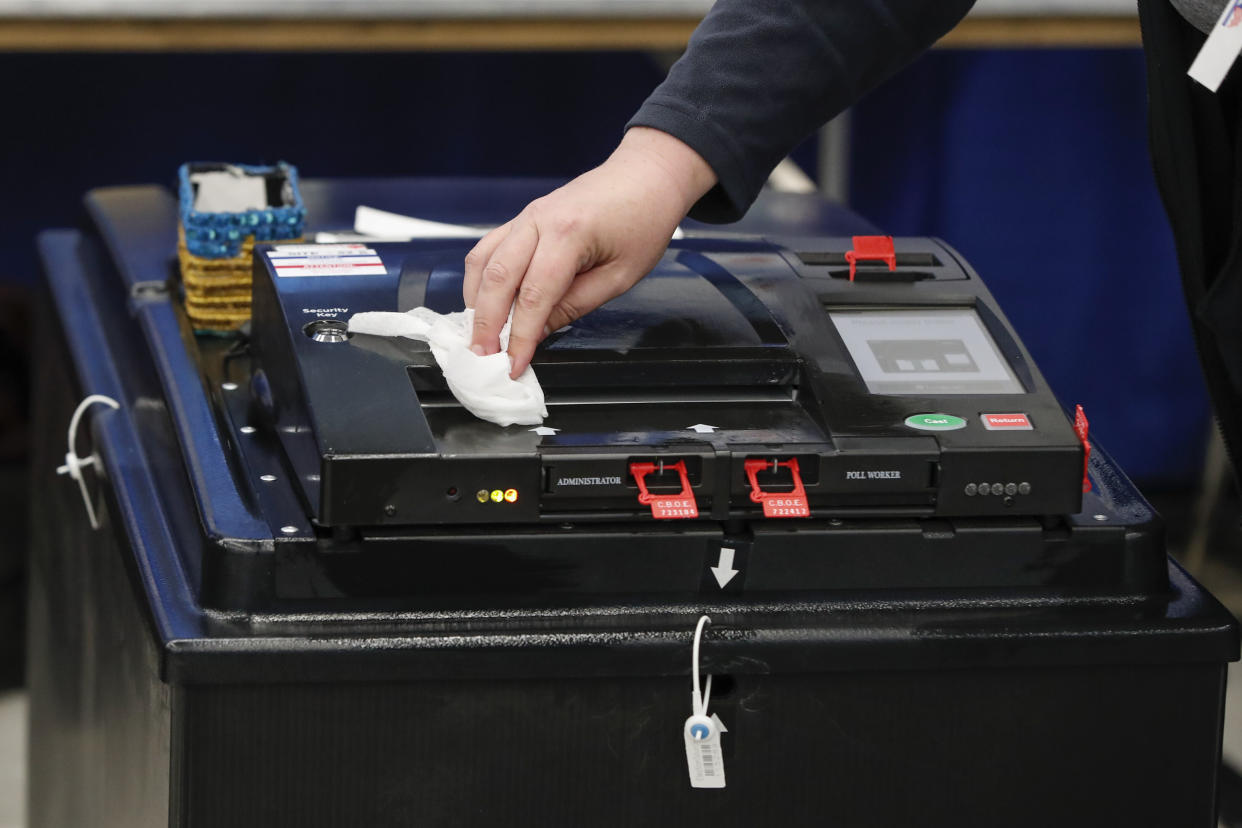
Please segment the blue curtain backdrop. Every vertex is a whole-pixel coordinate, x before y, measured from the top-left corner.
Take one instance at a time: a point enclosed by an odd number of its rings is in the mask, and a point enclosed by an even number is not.
[[[0,54],[0,77],[5,79],[6,120],[0,131],[0,282],[32,283],[37,278],[33,237],[41,228],[75,225],[81,217],[80,197],[90,187],[143,183],[172,184],[178,165],[187,160],[221,160],[258,163],[283,159],[297,164],[304,176],[497,175],[571,176],[601,162],[618,140],[626,121],[664,74],[650,58],[638,53],[398,54]]]
[[[1145,82],[1141,51],[1132,50],[935,51],[867,97],[853,110],[852,206],[892,233],[938,235],[962,252],[984,278],[1065,404],[1083,403],[1095,433],[1131,476],[1155,485],[1191,484],[1201,463],[1210,415],[1181,295],[1171,237],[1152,177],[1147,148]]]

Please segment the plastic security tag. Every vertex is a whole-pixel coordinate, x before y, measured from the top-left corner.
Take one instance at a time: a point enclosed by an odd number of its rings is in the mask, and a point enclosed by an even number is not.
[[[684,737],[690,783],[693,788],[725,788],[725,774],[720,741],[720,731],[712,718],[692,714],[686,721],[684,728]]]
[[[764,516],[768,518],[795,517],[809,517],[809,509],[805,495],[771,498],[764,498],[763,503]]]
[[[1222,14],[1213,28],[1188,71],[1189,76],[1210,90],[1216,92],[1233,65],[1238,55],[1242,50],[1242,0],[1228,0]]]
[[[700,646],[704,629],[711,619],[704,614],[697,622],[692,645],[692,714],[685,722],[683,732],[690,783],[692,788],[725,788],[725,775],[720,740],[721,733],[727,730],[717,715],[708,716],[707,710],[711,689],[711,675],[707,676],[705,684],[700,684],[699,663]]]
[[[749,459],[744,462],[744,467],[751,489],[750,497],[752,501],[762,504],[765,518],[810,517],[810,512],[806,492],[801,478],[799,465],[796,457],[783,461],[776,460]],[[793,490],[787,493],[762,492],[757,476],[759,472],[769,470],[776,471],[781,468],[789,469],[793,484]]]
[[[639,490],[638,502],[650,506],[654,519],[690,519],[697,518],[699,514],[696,502],[689,479],[688,472],[684,461],[680,460],[674,463],[666,463],[634,462],[629,464],[630,471]],[[674,495],[657,495],[649,491],[646,481],[646,476],[658,470],[662,472],[667,469],[678,473],[682,488],[681,493]]]
[[[655,496],[651,501],[652,516],[656,519],[672,519],[697,518],[699,513],[695,499],[691,497],[663,497]]]

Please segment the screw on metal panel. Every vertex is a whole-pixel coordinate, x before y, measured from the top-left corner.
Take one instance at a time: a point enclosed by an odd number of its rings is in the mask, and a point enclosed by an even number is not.
[[[390,517],[395,516],[397,510],[394,505],[389,504],[384,507],[384,511],[385,515]]]
[[[264,482],[273,482],[277,480],[277,476],[269,474],[265,474],[260,476],[260,480]]]
[[[226,382],[221,384],[221,388],[226,391],[233,391],[237,390],[239,386],[233,382]]]
[[[281,527],[281,531],[285,534],[296,534],[299,530],[297,526],[289,525]]]
[[[1107,521],[1109,516],[1102,514],[1097,514],[1093,516],[1094,520],[1099,521]]]
[[[829,520],[829,524],[833,526],[839,526],[843,524],[843,520],[835,518]]]
[[[168,292],[164,283],[158,282],[148,281],[134,284],[131,290],[131,297],[136,300],[152,300],[166,297]]]
[[[256,432],[256,428],[252,426],[247,426],[240,427],[239,431],[244,434],[252,434]]]

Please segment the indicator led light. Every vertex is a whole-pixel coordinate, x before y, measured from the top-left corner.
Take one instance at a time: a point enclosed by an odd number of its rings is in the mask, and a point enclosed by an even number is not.
[[[511,488],[504,491],[504,500],[509,503],[513,503],[517,501],[518,497],[518,493],[516,489]]]
[[[488,502],[489,498],[489,494],[488,490],[482,489],[477,492],[476,495],[478,502],[483,503]]]
[[[505,493],[501,490],[497,489],[490,492],[490,498],[493,502],[500,503],[503,499]]]

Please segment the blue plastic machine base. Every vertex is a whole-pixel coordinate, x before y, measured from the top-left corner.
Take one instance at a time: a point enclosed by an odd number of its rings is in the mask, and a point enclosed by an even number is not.
[[[29,825],[50,826],[594,826],[984,826],[1214,826],[1226,662],[1238,656],[1237,625],[1221,606],[1171,562],[1158,587],[1140,595],[994,589],[856,590],[755,606],[721,598],[696,603],[491,609],[260,612],[204,607],[204,548],[225,539],[275,542],[241,489],[168,283],[175,240],[175,201],[159,187],[94,192],[86,202],[95,223],[84,231],[50,231],[39,240],[52,298],[40,331],[31,582],[30,652],[31,728]],[[546,181],[304,181],[310,230],[348,228],[358,202],[443,221],[484,221],[515,211],[550,185]],[[727,788],[690,788],[681,728],[690,712],[690,635],[701,612],[713,616],[701,658],[714,679],[711,708],[729,727],[722,739]],[[809,197],[765,197],[742,230],[844,235],[871,230],[860,218]],[[76,487],[53,470],[63,461],[65,425],[78,401],[90,392],[113,396],[122,408],[94,413],[81,443],[99,455],[101,475],[89,479],[102,527],[91,530]],[[1146,521],[1151,511],[1105,457],[1092,470],[1108,513]]]

